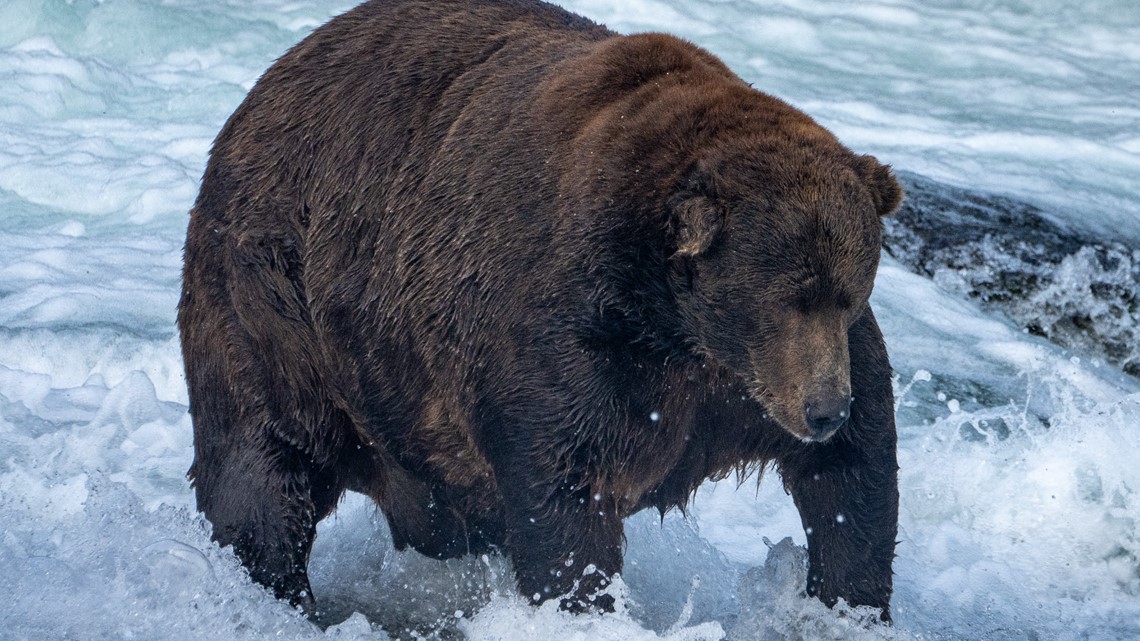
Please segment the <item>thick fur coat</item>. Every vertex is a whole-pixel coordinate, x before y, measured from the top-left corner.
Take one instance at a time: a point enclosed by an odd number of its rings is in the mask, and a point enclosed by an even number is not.
[[[254,578],[295,603],[312,604],[305,567],[317,524],[348,489],[372,496],[390,522],[395,543],[441,558],[499,548],[511,556],[521,593],[538,601],[558,597],[567,608],[609,607],[595,592],[621,569],[622,519],[639,509],[682,507],[702,481],[775,463],[802,516],[809,542],[810,594],[888,609],[897,521],[896,461],[890,366],[868,301],[877,267],[882,217],[896,207],[902,194],[886,166],[853,153],[804,114],[744,83],[710,53],[665,34],[622,36],[550,5],[528,0],[373,0],[319,28],[268,69],[215,141],[189,227],[179,317],[195,434],[194,487],[219,543],[232,546]]]

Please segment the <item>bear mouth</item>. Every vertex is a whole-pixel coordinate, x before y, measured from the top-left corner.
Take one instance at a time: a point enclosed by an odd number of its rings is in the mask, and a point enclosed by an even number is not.
[[[803,411],[798,412],[788,409],[778,402],[778,397],[768,386],[751,377],[747,382],[748,395],[764,408],[763,418],[774,423],[794,438],[804,444],[816,444],[828,442],[845,425],[846,421],[839,423],[824,430],[813,430],[809,425]]]
[[[763,418],[776,424],[783,430],[802,442],[814,442],[805,420],[801,420],[802,425],[791,419],[790,413],[778,402],[777,396],[768,386],[754,378],[746,380],[749,396],[764,408]]]

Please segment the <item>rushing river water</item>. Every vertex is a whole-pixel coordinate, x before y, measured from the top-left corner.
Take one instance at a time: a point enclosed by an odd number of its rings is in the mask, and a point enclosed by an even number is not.
[[[394,551],[381,520],[360,497],[350,497],[321,528],[313,563],[314,589],[340,623],[326,633],[341,639],[380,639],[412,628],[432,638],[533,639],[1117,639],[1140,637],[1140,384],[1120,370],[1130,359],[1081,327],[1083,306],[1089,321],[1126,344],[1135,336],[1137,248],[1140,244],[1140,10],[1129,0],[1068,3],[1055,0],[891,1],[579,0],[565,6],[623,32],[655,30],[680,34],[718,54],[747,81],[804,109],[852,146],[908,172],[914,200],[932,214],[980,203],[972,212],[1030,211],[1053,227],[1019,236],[1027,218],[987,218],[995,233],[938,254],[931,239],[950,232],[938,221],[921,248],[905,228],[884,259],[874,298],[898,378],[901,512],[893,628],[864,627],[861,611],[840,614],[798,597],[803,579],[797,544],[805,540],[794,508],[773,473],[759,486],[728,481],[703,487],[688,519],[639,515],[628,522],[625,615],[577,617],[524,605],[512,595],[509,569],[500,557],[438,563]],[[250,583],[229,552],[212,547],[184,476],[193,451],[174,322],[185,220],[214,135],[265,67],[307,32],[350,4],[276,0],[10,0],[0,8],[0,565],[0,637],[18,639],[312,639],[327,635]],[[1007,302],[1010,269],[1039,264],[1041,286]],[[1080,251],[1090,244],[1120,252],[1117,262],[1098,262]],[[1015,254],[1026,238],[1051,249]]]

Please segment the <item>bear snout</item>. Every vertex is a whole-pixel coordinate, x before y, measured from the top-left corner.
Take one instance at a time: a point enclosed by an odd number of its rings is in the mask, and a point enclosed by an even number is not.
[[[847,420],[850,415],[851,399],[848,394],[831,396],[807,401],[804,405],[805,419],[810,432],[808,440],[816,442],[822,442],[828,440]]]

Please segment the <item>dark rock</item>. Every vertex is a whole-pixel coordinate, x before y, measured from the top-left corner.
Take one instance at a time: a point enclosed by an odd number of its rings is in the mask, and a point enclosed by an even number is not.
[[[1140,377],[1140,307],[1140,250],[1119,240],[1100,238],[1066,223],[1041,208],[1012,198],[955,188],[911,173],[898,172],[908,194],[905,203],[886,225],[883,245],[890,255],[917,272],[933,278],[941,287],[978,301],[984,309],[1002,312],[1028,332],[1046,338],[1067,349],[1120,367],[1128,374]]]

